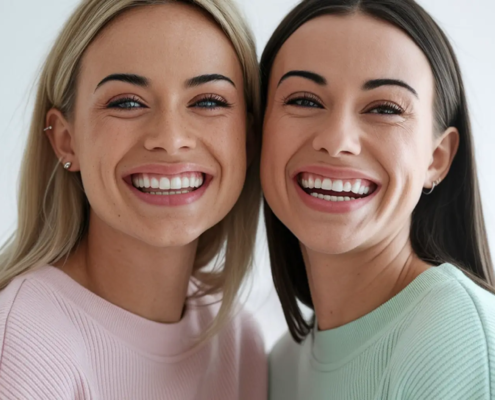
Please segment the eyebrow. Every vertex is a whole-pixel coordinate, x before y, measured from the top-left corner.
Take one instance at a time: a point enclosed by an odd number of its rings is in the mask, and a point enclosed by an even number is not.
[[[409,85],[403,81],[396,79],[373,79],[375,80],[370,80],[365,83],[362,88],[364,90],[372,90],[379,87],[384,86],[398,86],[406,89],[419,98],[417,91]]]
[[[146,87],[149,86],[149,80],[145,77],[133,74],[122,74],[112,74],[106,77],[101,81],[98,84],[95,91],[104,84],[110,81],[119,81],[128,83],[142,87]]]
[[[283,75],[279,82],[277,86],[281,86],[279,85],[285,80],[291,77],[301,77],[312,81],[321,86],[325,86],[327,84],[327,80],[322,76],[316,73],[308,71],[300,70],[292,70]]]
[[[218,81],[224,81],[228,82],[234,86],[235,88],[236,86],[232,79],[220,74],[205,74],[203,75],[197,76],[186,81],[185,87],[189,88],[194,87],[211,82]]]

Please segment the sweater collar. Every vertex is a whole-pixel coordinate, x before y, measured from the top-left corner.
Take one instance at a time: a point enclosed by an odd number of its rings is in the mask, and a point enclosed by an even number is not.
[[[340,327],[323,331],[313,330],[307,341],[306,346],[310,345],[313,359],[317,364],[331,365],[338,367],[344,364],[365,350],[376,339],[382,335],[410,310],[423,298],[425,293],[429,291],[435,286],[447,280],[453,269],[459,272],[455,267],[449,264],[443,264],[438,267],[431,267],[420,275],[397,295],[368,314],[358,319]]]

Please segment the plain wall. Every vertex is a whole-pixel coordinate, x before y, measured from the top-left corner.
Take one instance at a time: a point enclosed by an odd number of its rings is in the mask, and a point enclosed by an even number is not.
[[[15,228],[17,179],[32,107],[33,87],[39,68],[58,32],[78,0],[0,0],[0,182],[2,189],[0,193],[0,242],[4,241]],[[420,2],[436,19],[451,39],[460,61],[467,89],[472,117],[483,202],[491,248],[495,246],[495,182],[493,178],[495,142],[495,136],[493,127],[495,83],[495,25],[492,20],[495,13],[495,2],[491,0],[429,0]],[[286,329],[285,321],[272,284],[263,225],[260,227],[256,256],[255,270],[248,284],[247,307],[256,315],[263,329],[267,349],[271,348],[274,342]],[[239,0],[256,36],[259,55],[272,32],[283,17],[297,2],[292,0]]]

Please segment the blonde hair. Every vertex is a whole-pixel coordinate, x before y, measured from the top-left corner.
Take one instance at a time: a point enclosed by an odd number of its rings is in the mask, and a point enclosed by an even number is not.
[[[239,59],[243,72],[247,109],[254,121],[256,157],[248,169],[244,188],[236,205],[223,220],[200,237],[193,275],[200,283],[200,295],[221,292],[223,300],[218,315],[205,336],[210,336],[219,330],[228,317],[243,279],[251,265],[256,233],[261,195],[258,172],[260,107],[258,66],[253,38],[249,29],[231,0],[87,0],[82,2],[69,19],[55,43],[42,69],[29,135],[22,163],[18,204],[18,225],[16,231],[3,247],[0,256],[0,288],[4,288],[17,275],[36,267],[54,263],[68,256],[86,233],[89,215],[89,205],[82,189],[80,174],[76,173],[69,174],[63,170],[43,130],[47,112],[53,107],[59,109],[65,116],[70,116],[74,106],[78,71],[85,50],[108,23],[123,13],[135,7],[166,4],[175,1],[199,7],[212,17],[231,41]],[[212,269],[206,271],[202,268],[209,263],[224,250],[222,259],[217,261]]]

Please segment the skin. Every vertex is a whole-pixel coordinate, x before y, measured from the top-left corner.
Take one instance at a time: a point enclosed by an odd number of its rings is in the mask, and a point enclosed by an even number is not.
[[[238,199],[244,182],[246,167],[246,107],[243,95],[243,79],[241,67],[230,41],[210,18],[197,9],[183,4],[170,4],[137,8],[117,18],[90,45],[83,56],[74,111],[68,119],[54,108],[47,114],[46,123],[54,127],[48,134],[54,150],[62,163],[73,162],[68,174],[80,171],[85,191],[91,207],[88,235],[66,261],[56,265],[82,285],[103,298],[133,313],[154,321],[171,323],[181,320],[199,236],[224,218]],[[201,199],[190,204],[178,206],[158,206],[145,203],[133,194],[123,179],[131,169],[145,165],[174,166],[191,162],[205,168],[213,178]],[[136,74],[150,81],[147,86],[112,80],[100,83],[111,74]],[[219,80],[192,86],[185,84],[190,79],[205,74],[220,74],[233,81]],[[128,97],[133,101],[121,102],[120,109],[108,105]],[[219,99],[230,106],[221,106]]]
[[[439,133],[434,131],[434,79],[427,58],[407,35],[392,25],[360,14],[349,16],[323,16],[312,20],[302,26],[285,42],[276,58],[271,72],[264,128],[261,175],[265,197],[275,214],[299,240],[305,262],[319,329],[325,330],[344,325],[367,314],[396,295],[430,266],[419,259],[412,250],[409,235],[411,216],[424,188],[431,188],[434,181],[446,177],[458,146],[459,136],[455,127]],[[292,179],[296,171],[311,165],[336,168],[350,179],[361,171],[378,185],[378,192],[370,201],[360,208],[345,213],[331,213],[311,208],[302,201],[296,190],[297,183]],[[327,84],[318,84],[304,77],[288,77],[279,84],[282,77],[291,70],[311,71],[325,78]],[[407,83],[416,93],[398,85],[384,85],[371,89],[362,88],[365,83],[377,79],[394,79]],[[310,102],[300,101],[302,92],[310,95]]]

